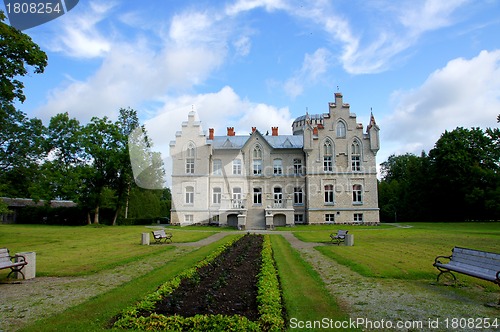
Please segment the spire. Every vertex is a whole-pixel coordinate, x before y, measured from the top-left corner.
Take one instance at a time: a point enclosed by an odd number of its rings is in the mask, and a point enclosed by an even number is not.
[[[370,122],[368,126],[367,127],[367,131],[371,129],[373,126],[377,126],[378,127],[376,123],[375,118],[373,114],[372,108],[370,108],[371,113],[370,118]]]

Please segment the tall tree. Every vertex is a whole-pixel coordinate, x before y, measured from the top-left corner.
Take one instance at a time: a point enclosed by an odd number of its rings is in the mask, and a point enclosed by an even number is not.
[[[28,73],[27,66],[33,67],[34,73],[42,73],[47,65],[47,55],[32,40],[29,36],[3,22],[6,18],[3,11],[0,11],[0,108],[11,111],[13,110],[13,102],[17,99],[22,103],[26,98],[23,91],[24,83],[17,78],[25,76]]]
[[[122,149],[121,134],[116,124],[112,122],[106,117],[102,118],[93,117],[90,123],[85,126],[83,130],[84,134],[83,142],[85,151],[90,157],[92,167],[86,169],[86,176],[84,176],[86,191],[84,197],[85,204],[90,207],[94,206],[94,223],[99,224],[99,210],[103,202],[103,197],[104,189],[112,183],[119,175],[117,166],[122,160],[121,155],[116,152]]]
[[[491,137],[479,128],[465,129],[461,127],[443,134],[429,153],[430,160],[433,170],[432,180],[435,184],[433,192],[436,211],[445,212],[439,217],[444,220],[488,219],[496,211],[491,211],[485,204],[497,188],[499,172],[500,151],[495,145]]]
[[[47,64],[47,56],[31,39],[28,35],[4,23],[6,18],[3,11],[0,11],[0,168],[1,172],[0,181],[0,190],[6,195],[27,196],[33,179],[33,171],[37,165],[33,162],[39,159],[40,148],[43,127],[40,120],[34,119],[28,119],[22,112],[15,110],[14,103],[16,99],[22,103],[26,98],[23,91],[24,85],[20,78],[28,74],[28,67],[32,67],[35,73],[42,73]],[[14,180],[17,186],[12,186]]]

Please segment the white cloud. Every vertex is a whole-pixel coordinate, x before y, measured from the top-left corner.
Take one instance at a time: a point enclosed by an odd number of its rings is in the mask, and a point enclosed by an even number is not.
[[[254,103],[242,98],[228,85],[217,92],[204,94],[190,95],[183,95],[178,97],[165,99],[164,104],[154,117],[146,121],[146,127],[156,146],[161,147],[162,153],[166,153],[169,142],[175,138],[175,132],[181,130],[181,123],[187,120],[188,113],[194,109],[202,123],[203,130],[207,132],[208,128],[215,128],[215,135],[226,135],[228,127],[234,127],[237,134],[245,135],[251,132],[251,128],[255,127],[264,133],[272,127],[277,125],[280,129],[280,134],[291,134],[292,115],[288,109],[260,103]]]
[[[304,85],[314,84],[326,73],[329,65],[330,52],[323,48],[321,48],[316,50],[313,54],[306,54],[302,66],[300,70],[295,73],[292,77],[285,82],[284,87],[285,91],[290,97],[294,98],[301,94],[304,89]]]
[[[265,10],[270,12],[276,10],[282,10],[288,8],[288,1],[284,0],[239,0],[234,3],[230,5],[226,6],[225,13],[230,16],[241,14],[239,13],[250,11],[259,8],[263,7]]]
[[[215,136],[222,136],[227,134],[227,127],[234,127],[237,135],[248,135],[251,131],[252,127],[256,127],[262,133],[271,132],[271,127],[279,127],[279,134],[291,134],[291,126],[293,119],[288,108],[279,108],[275,106],[261,103],[254,103],[242,98],[228,85],[217,92],[212,93],[191,95],[188,94],[173,98],[165,98],[164,104],[155,116],[145,122],[145,126],[149,136],[153,142],[153,150],[161,152],[166,166],[167,182],[171,173],[169,154],[169,142],[175,139],[175,132],[181,130],[182,121],[187,121],[188,113],[194,109],[205,133],[208,133],[208,128],[214,128]]]
[[[46,42],[48,47],[51,51],[58,52],[77,58],[89,58],[102,57],[111,50],[111,42],[107,36],[99,31],[97,25],[109,15],[115,5],[110,2],[98,1],[100,2],[92,2],[87,6],[83,5],[79,6],[68,14],[61,17],[57,26],[59,32],[51,35],[56,37]]]
[[[168,93],[177,93],[182,92],[204,82],[208,76],[222,64],[226,57],[227,51],[225,35],[205,14],[177,14],[172,21],[169,37],[164,39],[160,49],[147,39],[141,38],[124,41],[114,41],[109,43],[109,47],[99,68],[93,75],[83,80],[72,81],[49,92],[46,104],[37,110],[38,117],[46,118],[62,112],[69,112],[71,116],[87,122],[93,116],[116,116],[119,107],[139,107],[143,101],[155,100]],[[194,18],[198,19],[197,23],[191,23]],[[220,40],[215,36],[223,36]],[[184,38],[191,35],[195,37]]]
[[[500,50],[489,52],[484,50],[477,56],[471,59],[459,58],[449,61],[445,67],[432,73],[420,87],[410,91],[395,91],[392,97],[395,108],[394,112],[388,117],[380,121],[382,140],[385,141],[390,151],[391,146],[401,146],[397,151],[392,151],[388,153],[402,153],[409,152],[419,154],[422,150],[429,151],[445,130],[452,130],[458,127],[482,127],[497,127],[496,120],[500,107]]]

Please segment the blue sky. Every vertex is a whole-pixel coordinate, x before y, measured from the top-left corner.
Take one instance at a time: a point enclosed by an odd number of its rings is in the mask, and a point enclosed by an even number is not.
[[[246,0],[235,1],[143,0],[88,1],[80,0],[79,4],[64,16],[25,31],[49,56],[49,64],[44,74],[25,78],[27,101],[19,107],[22,111],[47,123],[51,116],[64,111],[85,123],[93,116],[116,118],[120,107],[131,107],[137,110],[158,150],[168,155],[168,145],[192,108],[196,109],[204,129],[215,128],[216,135],[224,135],[228,126],[234,126],[237,134],[248,134],[254,125],[263,133],[278,125],[281,134],[290,134],[292,121],[307,110],[312,114],[328,112],[328,102],[334,101],[333,92],[340,91],[360,122],[367,126],[372,109],[381,131],[381,149],[377,157],[381,163],[391,154],[428,152],[442,132],[458,127],[497,127],[496,118],[500,111],[500,0],[419,1],[415,0],[328,1]]]

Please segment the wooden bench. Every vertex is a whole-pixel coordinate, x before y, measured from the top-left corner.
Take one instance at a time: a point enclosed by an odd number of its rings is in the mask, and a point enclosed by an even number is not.
[[[458,247],[454,247],[451,256],[437,256],[433,265],[440,271],[439,275],[437,277],[437,281],[439,281],[440,276],[448,272],[456,282],[456,278],[452,271],[492,282],[500,286],[500,254],[472,249]]]
[[[343,230],[338,230],[337,234],[334,233],[330,234],[330,236],[332,243],[339,245],[340,245],[341,242],[345,242],[345,238],[348,232],[349,231]]]
[[[28,264],[24,256],[20,255],[14,256],[10,256],[9,251],[7,248],[0,248],[0,269],[5,269],[10,268],[11,270],[9,274],[7,276],[8,279],[12,273],[15,272],[19,272],[23,277],[24,280],[25,278],[24,273],[20,270],[22,270],[24,266]]]
[[[172,242],[172,237],[173,235],[174,234],[165,232],[165,230],[161,229],[162,230],[158,230],[152,231],[155,242],[156,243],[161,243],[163,240],[165,244],[168,241]]]

